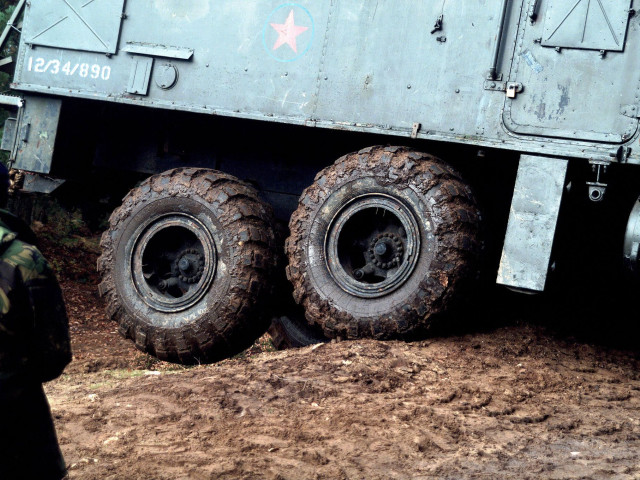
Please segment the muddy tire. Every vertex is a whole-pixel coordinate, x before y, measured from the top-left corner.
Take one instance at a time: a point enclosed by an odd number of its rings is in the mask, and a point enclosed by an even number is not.
[[[477,264],[480,248],[478,236],[480,217],[472,192],[453,169],[435,157],[397,147],[372,147],[343,157],[317,175],[313,184],[304,191],[290,222],[291,235],[285,244],[288,258],[287,276],[293,285],[295,300],[304,307],[308,322],[321,327],[327,337],[388,339],[393,338],[409,338],[426,329],[451,306],[467,282],[477,276]]]
[[[212,362],[240,352],[266,331],[269,321],[266,309],[275,262],[275,245],[271,208],[259,199],[255,190],[234,177],[209,169],[174,169],[149,178],[126,196],[122,205],[110,216],[110,227],[101,238],[102,254],[97,263],[102,277],[100,293],[106,296],[108,315],[118,322],[120,334],[133,340],[139,349],[163,360],[187,364]]]

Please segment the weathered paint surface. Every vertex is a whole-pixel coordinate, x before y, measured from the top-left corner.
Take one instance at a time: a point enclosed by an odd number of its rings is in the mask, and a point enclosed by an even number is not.
[[[58,99],[48,99],[36,97],[29,97],[19,113],[19,126],[14,147],[18,161],[14,166],[16,168],[39,173],[49,174],[54,151],[58,128],[61,106],[62,102]]]
[[[520,161],[511,207],[507,231],[498,273],[497,283],[533,291],[543,291],[545,285],[564,185],[568,162],[563,160],[523,155]]]
[[[18,90],[271,121],[396,135],[506,148],[529,153],[611,160],[609,155],[621,145],[632,145],[638,139],[638,118],[627,113],[640,104],[640,83],[638,63],[639,18],[629,15],[631,1],[510,0],[497,66],[498,78],[487,81],[498,32],[502,2],[482,0],[417,2],[409,0],[348,0],[283,2],[279,0],[197,0],[107,1],[53,0],[27,5],[14,87]],[[504,94],[507,81],[523,84],[523,90],[510,99]],[[636,147],[628,161],[640,163]],[[441,15],[443,25],[430,31]],[[529,20],[536,7],[537,21]]]

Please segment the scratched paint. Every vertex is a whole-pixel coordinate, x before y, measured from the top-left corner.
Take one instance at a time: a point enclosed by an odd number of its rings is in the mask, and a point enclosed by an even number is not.
[[[521,55],[525,61],[528,66],[537,74],[541,73],[545,69],[536,59],[533,54],[530,50],[525,50]]]
[[[540,121],[544,120],[545,116],[546,108],[546,104],[542,102],[536,105],[535,112],[534,112],[536,116]]]
[[[555,113],[559,116],[564,115],[565,109],[569,104],[570,97],[569,96],[569,88],[570,87],[558,84],[557,87],[561,93],[558,105],[558,108]]]

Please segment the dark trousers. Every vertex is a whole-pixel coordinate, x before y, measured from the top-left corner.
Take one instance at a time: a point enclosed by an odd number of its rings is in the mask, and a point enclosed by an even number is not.
[[[20,480],[24,479],[57,480],[63,478],[66,472],[65,464],[58,444],[49,406],[41,384],[35,381],[29,381],[14,378],[7,380],[0,379],[0,480]]]

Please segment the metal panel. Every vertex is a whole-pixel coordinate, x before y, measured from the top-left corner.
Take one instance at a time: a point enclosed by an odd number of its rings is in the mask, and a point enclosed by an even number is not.
[[[129,93],[143,95],[147,95],[148,91],[152,68],[154,59],[149,57],[137,56],[133,56],[130,76],[127,91]]]
[[[35,45],[112,54],[116,53],[123,14],[124,0],[39,0],[28,3],[27,21],[25,25],[25,43]]]
[[[49,173],[51,165],[57,133],[62,101],[58,99],[35,97],[26,97],[18,129],[16,157],[13,168],[40,173]]]
[[[501,260],[498,273],[497,283],[507,286],[535,291],[543,291],[546,279],[568,164],[566,160],[523,155],[520,160]]]
[[[607,159],[619,142],[630,143],[637,134],[638,119],[621,115],[621,106],[640,106],[637,47],[640,33],[636,16],[629,24],[625,52],[608,52],[603,59],[596,50],[556,50],[540,46],[550,0],[509,0],[496,69],[499,77],[487,91],[485,81],[500,28],[502,1],[472,0],[461,2],[416,2],[409,0],[348,0],[283,2],[276,0],[154,0],[126,2],[127,18],[123,23],[119,43],[152,58],[169,57],[178,82],[166,77],[174,74],[155,64],[145,97],[131,92],[145,90],[130,87],[131,55],[120,52],[116,56],[70,49],[78,46],[75,40],[60,48],[30,48],[22,43],[18,57],[14,87],[20,91],[245,118],[487,146],[549,155]],[[524,84],[524,90],[505,103],[506,81]],[[539,5],[539,18],[532,26],[528,17],[533,5]],[[628,162],[640,164],[640,149],[634,148]],[[28,8],[25,25],[32,23],[34,8]],[[34,34],[27,27],[23,40]]]
[[[617,44],[612,39],[611,32],[607,25],[608,38],[592,32],[599,31],[593,19],[603,17],[603,10],[611,22],[614,17],[622,22],[620,11],[629,11],[630,0],[615,1],[617,16],[613,17],[612,2],[598,1],[582,1],[566,3],[557,0],[549,4],[548,11],[560,9],[566,15],[572,6],[576,7],[563,24],[563,17],[550,14],[543,27],[542,22],[530,23],[524,12],[520,21],[517,48],[513,57],[513,65],[509,80],[524,85],[524,90],[512,99],[506,98],[504,117],[505,126],[514,133],[617,144],[626,142],[636,134],[639,121],[620,114],[622,105],[636,104],[640,95],[640,83],[635,52],[606,52],[607,48],[622,50],[624,46],[624,36],[621,28],[614,31]],[[558,49],[544,48],[539,41],[549,37],[547,25],[561,26],[549,41],[560,39]],[[598,47],[604,52],[577,49]],[[569,23],[575,17],[581,19],[581,23]],[[569,45],[575,48],[561,48],[561,45]]]
[[[445,2],[416,2],[412,0],[373,2],[369,0],[334,1],[324,48],[326,52],[318,84],[319,95],[317,117],[333,119],[359,124],[382,125],[404,130],[409,137],[416,123],[421,124],[420,131],[443,131],[458,135],[476,135],[484,132],[487,123],[478,121],[492,99],[483,99],[484,70],[491,62],[491,44],[499,29],[501,2]],[[442,25],[430,35],[430,30],[442,14]],[[474,25],[483,26],[476,29],[468,26]]]
[[[22,191],[26,192],[50,194],[65,182],[65,179],[57,179],[42,175],[28,172],[25,175]]]
[[[564,0],[547,0],[547,5],[542,42],[542,46],[569,48],[615,51],[623,51],[630,14],[630,1],[612,0],[582,0],[568,2]]]

